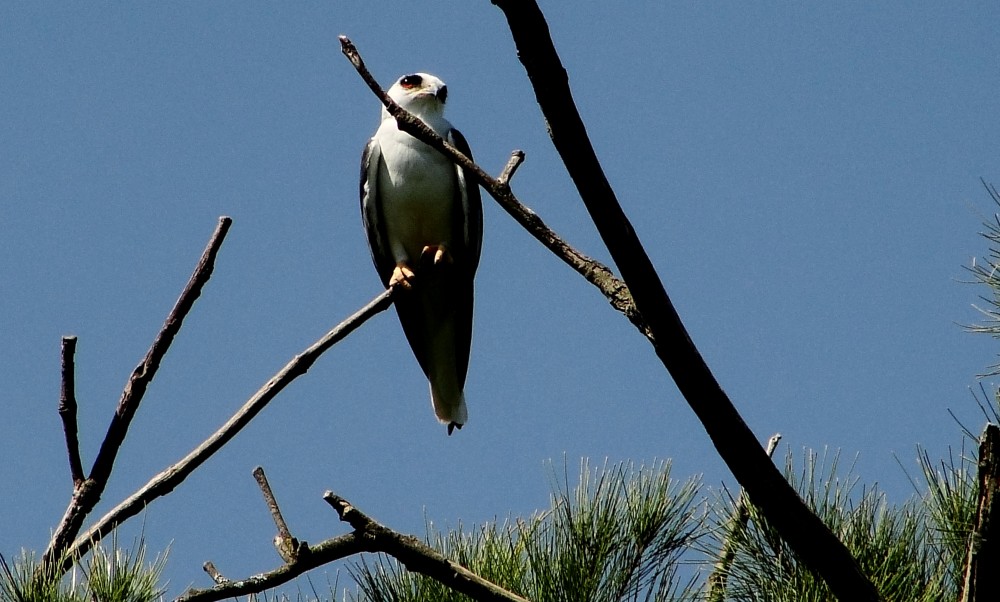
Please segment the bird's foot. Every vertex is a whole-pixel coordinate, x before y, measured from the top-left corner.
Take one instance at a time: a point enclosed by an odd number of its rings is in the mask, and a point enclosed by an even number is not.
[[[430,260],[432,264],[436,266],[444,263],[449,264],[453,263],[453,259],[447,248],[443,243],[438,245],[428,245],[424,247],[421,253],[421,263]]]
[[[398,286],[405,290],[409,290],[412,288],[415,275],[411,268],[404,263],[398,263],[395,268],[389,282],[389,287],[394,287]]]

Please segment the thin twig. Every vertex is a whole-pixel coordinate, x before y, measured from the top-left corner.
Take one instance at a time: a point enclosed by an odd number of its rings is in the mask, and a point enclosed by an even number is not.
[[[440,152],[462,168],[466,175],[478,183],[509,215],[555,255],[601,291],[615,309],[621,312],[647,337],[653,337],[635,306],[631,294],[625,285],[608,267],[578,251],[567,243],[545,224],[535,212],[523,204],[513,195],[507,182],[493,178],[479,166],[444,140],[419,119],[406,111],[388,97],[367,69],[357,49],[347,36],[339,36],[343,52],[372,91],[396,120],[400,129],[412,135]]]
[[[155,476],[141,488],[120,503],[75,540],[70,550],[76,556],[84,555],[94,544],[125,520],[138,514],[152,501],[169,493],[181,483],[197,468],[229,441],[243,428],[281,391],[296,378],[304,374],[323,353],[352,332],[374,315],[391,306],[393,289],[386,289],[367,304],[292,359],[245,402],[243,406],[221,427],[185,457]],[[249,593],[249,589],[240,593]]]
[[[217,585],[227,583],[231,580],[222,575],[211,561],[206,561],[203,565],[203,569]]]
[[[69,461],[70,472],[74,488],[79,488],[85,480],[79,446],[77,416],[77,402],[75,394],[75,356],[77,337],[73,336],[63,336],[62,341],[61,354],[62,372],[60,400],[58,408],[58,413],[62,421]]]
[[[67,509],[44,554],[39,569],[43,571],[50,570],[53,559],[58,558],[81,529],[84,520],[100,499],[111,473],[115,459],[124,440],[132,419],[145,393],[170,345],[182,326],[183,321],[211,276],[215,260],[232,222],[231,217],[219,217],[219,222],[194,271],[144,358],[133,372],[124,389],[88,478],[76,488]]]
[[[522,150],[516,150],[511,153],[510,158],[498,177],[496,179],[497,183],[501,185],[508,185],[510,180],[513,176],[520,165],[524,162],[525,154]]]
[[[253,471],[253,475],[258,484],[270,513],[278,531],[278,535],[274,538],[274,544],[281,558],[288,563],[294,562],[298,557],[300,550],[300,544],[297,539],[292,536],[282,515],[262,467],[258,465]],[[308,551],[306,544],[302,542],[302,551]]]

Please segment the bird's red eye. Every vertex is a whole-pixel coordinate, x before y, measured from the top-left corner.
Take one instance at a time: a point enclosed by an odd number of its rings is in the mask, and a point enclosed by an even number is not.
[[[400,86],[406,89],[410,89],[415,88],[421,85],[422,81],[422,76],[414,74],[412,75],[407,75],[400,79]]]

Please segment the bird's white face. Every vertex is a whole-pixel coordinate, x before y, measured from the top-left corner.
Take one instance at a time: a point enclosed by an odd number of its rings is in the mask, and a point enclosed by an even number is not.
[[[388,94],[395,102],[408,111],[418,116],[430,114],[441,115],[443,111],[447,96],[447,87],[442,80],[432,75],[424,73],[417,73],[403,76],[390,87]]]

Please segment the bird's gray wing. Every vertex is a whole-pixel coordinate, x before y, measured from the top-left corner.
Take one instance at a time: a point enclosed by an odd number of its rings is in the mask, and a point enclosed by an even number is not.
[[[461,260],[469,272],[471,278],[477,269],[481,253],[483,233],[483,213],[480,189],[476,183],[467,177],[463,169],[456,164],[458,202],[454,204],[459,215],[455,216],[454,223],[462,229],[452,239],[456,241],[462,241]],[[451,128],[446,136],[449,143],[471,160],[474,160],[470,147],[463,135],[457,129]]]
[[[373,137],[366,146],[362,154],[360,176],[360,200],[361,212],[373,262],[384,286],[388,286],[395,264],[388,241],[382,204],[378,188],[378,174],[381,161],[381,149],[377,140]]]
[[[450,293],[453,298],[456,359],[456,367],[460,383],[464,386],[467,374],[472,340],[474,301],[474,276],[480,260],[483,234],[483,211],[480,190],[478,184],[466,177],[464,170],[456,164],[456,213],[454,223],[460,230],[452,240],[461,241],[461,247],[453,252],[457,269],[452,280]],[[457,129],[451,129],[447,136],[448,142],[472,161],[471,150],[463,135]]]

